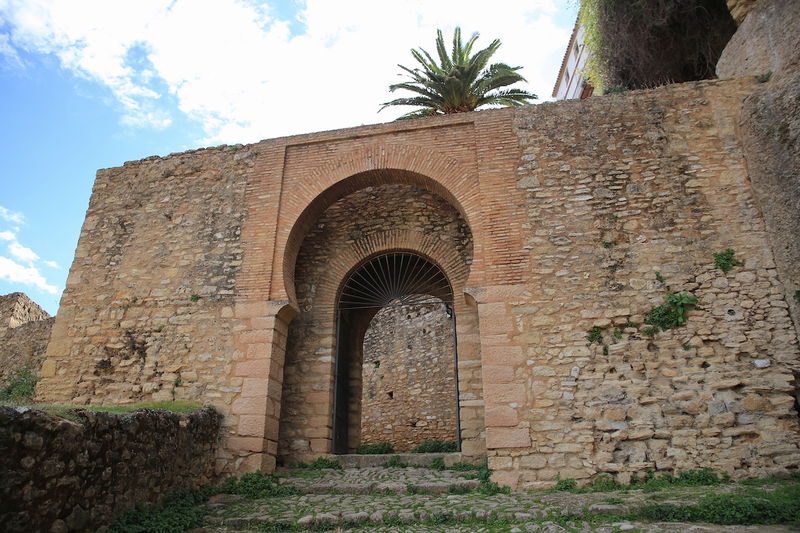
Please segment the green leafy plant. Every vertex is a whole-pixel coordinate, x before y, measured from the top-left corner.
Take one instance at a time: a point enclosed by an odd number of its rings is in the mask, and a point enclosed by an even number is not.
[[[587,340],[589,344],[595,344],[593,343],[602,344],[602,334],[603,330],[598,326],[593,326],[588,332],[587,336]]]
[[[308,466],[308,468],[313,470],[328,469],[340,469],[342,468],[341,464],[338,459],[333,459],[324,457],[320,457],[312,461]]]
[[[556,479],[556,483],[552,490],[555,491],[569,491],[574,490],[577,486],[577,481],[571,478],[561,479],[559,475]]]
[[[648,331],[641,332],[647,336],[651,336],[661,330],[665,331],[685,324],[687,319],[688,312],[698,304],[698,299],[689,293],[683,292],[681,293],[672,293],[665,295],[665,303],[656,307],[647,314],[645,322],[653,327]]]
[[[358,447],[356,453],[359,454],[390,454],[394,453],[394,449],[392,443],[379,443],[363,444]]]
[[[715,265],[726,274],[735,266],[740,265],[743,263],[734,257],[735,253],[734,249],[728,247],[726,250],[714,254]]]
[[[607,249],[611,248],[613,246],[613,242],[607,241],[602,241],[602,246]]]
[[[410,451],[413,453],[449,453],[458,451],[457,444],[451,441],[427,441],[418,445]]]
[[[191,294],[190,297],[190,301],[194,303],[195,302],[199,301],[201,297],[199,294]]]
[[[33,370],[31,363],[27,363],[21,367],[11,372],[7,379],[5,384],[0,390],[0,401],[18,402],[31,399],[35,391],[35,386],[39,379]]]
[[[446,466],[445,468],[444,459],[441,457],[435,457],[431,462],[431,468],[434,470],[440,471],[445,470]]]
[[[618,328],[614,328],[613,333],[613,337],[617,340],[619,340],[623,338],[623,332]]]

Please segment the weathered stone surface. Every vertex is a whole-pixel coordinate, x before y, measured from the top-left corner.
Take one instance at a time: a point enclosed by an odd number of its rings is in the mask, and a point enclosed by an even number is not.
[[[746,16],[722,53],[716,67],[717,77],[724,78],[764,75],[770,73],[774,76],[779,76],[793,69],[800,55],[800,37],[797,30],[800,25],[800,5],[797,1],[777,0],[760,0],[756,3],[751,1]]]
[[[33,373],[38,373],[44,358],[54,320],[48,313],[24,294],[18,292],[0,296],[0,383],[11,374],[27,366]]]
[[[139,410],[126,415],[78,410],[82,422],[74,422],[33,409],[0,407],[0,469],[3,473],[3,481],[0,485],[0,499],[3,503],[0,515],[0,530],[10,533],[27,533],[33,531],[63,532],[94,530],[109,523],[114,516],[137,502],[154,502],[178,488],[203,486],[214,480],[220,418],[214,410],[204,409],[187,414],[148,410]]]

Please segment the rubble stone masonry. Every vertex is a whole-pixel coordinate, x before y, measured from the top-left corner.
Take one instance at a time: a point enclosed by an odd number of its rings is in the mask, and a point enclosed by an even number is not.
[[[497,482],[520,488],[552,486],[557,476],[583,480],[607,472],[623,480],[644,469],[671,470],[704,467],[730,472],[734,477],[796,470],[800,464],[795,390],[800,372],[797,336],[788,313],[785,282],[776,267],[761,208],[754,197],[738,131],[743,101],[755,89],[755,79],[746,78],[666,86],[654,90],[331,131],[146,159],[99,172],[37,391],[41,400],[113,404],[174,397],[213,403],[225,416],[219,471],[273,469],[278,455],[317,456],[331,452],[338,293],[349,272],[377,253],[395,249],[419,253],[441,267],[454,290],[462,450],[467,457],[487,454]],[[669,293],[691,292],[699,301],[682,327],[648,336],[644,319]],[[725,274],[715,265],[714,254],[731,247],[741,263]],[[348,202],[365,202],[332,227],[318,224]]]

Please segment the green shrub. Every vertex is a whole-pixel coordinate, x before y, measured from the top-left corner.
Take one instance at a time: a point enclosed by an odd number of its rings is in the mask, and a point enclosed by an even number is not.
[[[31,399],[35,391],[35,386],[39,379],[33,370],[31,362],[26,364],[18,369],[11,372],[7,379],[5,384],[0,390],[0,401],[12,401],[16,402]]]
[[[588,492],[607,492],[620,490],[626,488],[621,484],[609,475],[599,475],[592,482],[583,488]]]
[[[715,265],[726,274],[735,266],[740,265],[743,263],[734,257],[735,253],[734,249],[729,248],[721,252],[714,254]]]
[[[220,492],[228,494],[236,494],[251,498],[264,498],[293,495],[300,491],[292,487],[279,483],[278,479],[273,476],[264,474],[260,472],[244,474],[241,478],[232,477],[227,479],[221,487]]]
[[[458,451],[456,442],[434,441],[427,441],[420,444],[411,450],[411,453],[449,453]]]
[[[565,479],[560,479],[560,477],[557,477],[555,486],[553,488],[554,491],[569,491],[574,490],[577,486],[577,480],[569,478]]]
[[[356,453],[359,454],[390,454],[394,453],[394,449],[392,443],[373,443],[371,444],[363,444],[358,447]]]
[[[445,468],[444,459],[441,457],[435,457],[431,462],[431,468],[435,470],[441,471],[446,469]]]

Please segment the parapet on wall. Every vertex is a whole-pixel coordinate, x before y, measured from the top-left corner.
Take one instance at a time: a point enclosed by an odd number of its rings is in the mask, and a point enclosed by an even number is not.
[[[784,282],[776,269],[761,210],[755,202],[737,129],[743,101],[754,89],[754,79],[691,83],[591,99],[462,114],[276,139],[245,146],[214,148],[126,164],[124,167],[100,171],[48,351],[48,372],[37,391],[47,402],[124,403],[149,399],[193,399],[214,404],[225,414],[225,446],[219,457],[219,469],[273,468],[279,441],[286,341],[294,317],[303,311],[296,301],[294,265],[305,237],[328,206],[369,186],[403,184],[425,189],[448,202],[468,224],[475,245],[472,262],[457,276],[459,382],[464,374],[481,388],[458,400],[471,426],[472,454],[487,453],[497,481],[517,487],[546,487],[558,476],[585,479],[606,471],[623,480],[645,468],[664,470],[710,467],[741,475],[784,472],[799,466],[798,421],[793,396],[799,371],[797,337],[787,312]],[[298,370],[298,391],[305,387],[317,402],[313,417],[292,419],[307,436],[313,453],[324,454],[331,437],[335,325],[332,319],[319,324],[320,350]],[[343,276],[361,259],[392,246],[429,255],[439,253],[429,238],[410,229],[401,236],[346,240],[304,290],[324,292],[330,303]],[[648,336],[642,321],[667,293],[692,292],[700,300],[686,326]],[[726,275],[714,265],[714,253],[733,247],[742,263]],[[600,328],[601,343],[588,344],[587,332]],[[301,382],[305,374],[328,377],[313,384]]]

